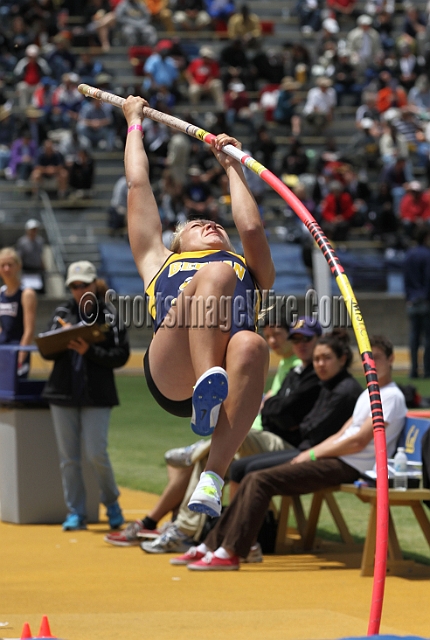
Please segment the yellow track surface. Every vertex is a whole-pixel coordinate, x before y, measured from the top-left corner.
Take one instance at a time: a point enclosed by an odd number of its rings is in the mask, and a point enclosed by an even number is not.
[[[263,563],[245,565],[237,572],[198,573],[170,565],[168,555],[147,555],[139,547],[121,548],[109,545],[102,540],[108,529],[103,511],[101,522],[82,532],[63,532],[59,525],[19,525],[0,523],[0,634],[4,638],[20,638],[24,622],[29,621],[33,635],[37,635],[43,614],[48,614],[52,635],[70,640],[105,640],[143,638],[150,640],[221,640],[276,640],[336,638],[366,635],[373,579],[359,576],[360,554],[342,555],[331,547],[329,552],[315,555],[266,556]],[[429,567],[421,567],[413,578],[388,577],[381,634],[429,636]],[[157,496],[123,489],[121,501],[127,519],[132,520],[145,514],[156,501]]]

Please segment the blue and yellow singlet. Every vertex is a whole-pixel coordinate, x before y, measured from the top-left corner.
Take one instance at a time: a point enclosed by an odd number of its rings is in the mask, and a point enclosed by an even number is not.
[[[246,265],[245,259],[235,253],[223,250],[206,250],[194,252],[174,253],[170,255],[146,289],[146,293],[148,297],[148,306],[154,325],[155,333],[163,322],[171,307],[195,274],[199,270],[209,263],[221,261],[231,266],[236,273],[237,281],[232,300],[232,313],[228,328],[232,335],[241,330],[251,330],[255,332],[261,297],[258,289]],[[222,318],[218,324],[222,325]]]

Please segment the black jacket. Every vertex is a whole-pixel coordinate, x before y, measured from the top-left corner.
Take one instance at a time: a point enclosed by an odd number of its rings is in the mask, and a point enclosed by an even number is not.
[[[78,406],[111,407],[119,404],[114,378],[113,370],[124,365],[129,357],[129,346],[126,332],[123,328],[121,331],[116,324],[106,333],[106,338],[103,342],[91,345],[85,354],[81,357],[75,350],[67,350],[49,357],[55,361],[53,369],[43,392],[43,396],[50,404],[65,406]],[[49,329],[60,329],[59,317],[72,324],[77,324],[80,320],[78,307],[73,299],[57,307],[53,315]],[[100,300],[96,322],[101,325],[105,324],[105,316],[106,306]]]
[[[304,450],[311,448],[339,431],[347,420],[352,416],[356,402],[362,391],[362,387],[346,370],[342,370],[338,375],[326,382],[320,382],[321,390],[317,400],[312,409],[306,416],[300,425],[299,430],[300,434],[298,448]]]
[[[297,447],[297,439],[299,435],[298,426],[313,407],[319,395],[321,388],[320,383],[311,363],[305,369],[301,366],[295,367],[288,372],[278,393],[265,401],[261,414],[263,429],[271,432],[279,436],[291,444]]]

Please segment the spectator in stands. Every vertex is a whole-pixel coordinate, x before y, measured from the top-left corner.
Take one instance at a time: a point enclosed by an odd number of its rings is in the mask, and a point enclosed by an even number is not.
[[[357,22],[357,26],[348,33],[346,41],[349,50],[351,54],[351,62],[357,69],[362,74],[366,68],[375,58],[381,48],[381,43],[379,34],[372,26],[372,18],[364,14],[358,17]]]
[[[56,150],[51,139],[47,138],[44,142],[38,154],[34,168],[30,176],[30,180],[33,185],[33,194],[36,195],[46,179],[48,182],[48,186],[56,190],[58,197],[65,197],[67,191],[68,181],[68,174],[62,154]]]
[[[302,112],[307,122],[313,126],[318,134],[321,134],[324,129],[331,123],[333,117],[334,109],[336,105],[336,93],[332,86],[332,80],[324,76],[316,78],[316,86],[310,89],[307,95],[305,104]]]
[[[91,44],[95,44],[93,40],[95,35],[100,43],[104,53],[110,51],[110,37],[111,31],[116,22],[115,13],[112,9],[108,0],[88,0],[83,13],[86,29],[89,35]]]
[[[338,47],[338,42],[339,24],[334,18],[328,17],[323,20],[321,29],[315,37],[315,53],[318,58],[324,55],[327,49],[336,51]]]
[[[411,366],[409,376],[413,378],[419,378],[418,353],[423,336],[424,340],[423,374],[425,378],[430,378],[430,228],[426,225],[421,225],[416,231],[414,235],[417,245],[409,249],[405,256],[404,263],[404,285],[407,304],[407,313],[409,320],[409,343]]]
[[[44,121],[44,114],[43,110],[30,106],[25,110],[26,121],[25,125],[30,132],[31,139],[34,141],[38,148],[42,145],[43,141],[47,138],[48,129]]]
[[[379,168],[380,160],[380,132],[378,127],[372,119],[368,118],[364,118],[361,122],[361,130],[359,130],[352,140],[351,145],[347,153],[351,158],[351,160],[355,166],[369,170],[373,170]]]
[[[128,187],[126,177],[122,176],[115,182],[108,212],[108,224],[111,236],[121,235],[126,234],[127,228],[127,205]]]
[[[383,169],[379,180],[388,184],[393,200],[394,211],[397,217],[400,215],[400,202],[405,194],[405,190],[407,186],[413,179],[410,169],[407,164],[407,158],[404,156],[398,155],[393,163]]]
[[[189,179],[184,188],[184,201],[186,214],[188,219],[199,218],[213,220],[217,220],[217,206],[210,188],[207,183],[202,180],[203,173],[199,166],[193,164],[188,171]]]
[[[146,6],[151,17],[151,22],[155,27],[158,23],[162,25],[163,29],[169,33],[174,33],[174,27],[172,19],[172,10],[169,8],[169,4],[168,0],[145,0]]]
[[[238,11],[231,15],[228,21],[227,26],[228,37],[232,40],[239,38],[241,38],[245,45],[248,46],[256,40],[260,38],[262,30],[260,18],[256,14],[251,12],[247,4],[243,4]]]
[[[327,0],[326,3],[327,8],[332,15],[333,13],[337,20],[342,16],[351,16],[357,14],[355,9],[356,5],[356,0]]]
[[[315,404],[320,393],[319,380],[313,368],[312,355],[317,339],[321,332],[320,324],[310,318],[300,318],[297,322],[300,330],[307,333],[308,340],[292,345],[292,353],[288,346],[288,327],[285,315],[276,316],[272,329],[273,316],[266,316],[263,334],[268,343],[275,352],[284,356],[279,371],[283,375],[275,378],[273,388],[263,400],[260,412],[236,455],[242,457],[269,451],[279,451],[291,448],[287,438],[293,432],[285,429],[280,436],[271,429],[286,421],[291,428],[302,420]],[[166,532],[162,532],[159,537],[152,542],[142,542],[142,549],[148,553],[163,553],[180,552],[186,549],[201,533],[203,521],[187,509],[188,498],[192,493],[204,468],[211,442],[206,440],[198,442],[184,449],[173,449],[165,454],[166,461],[171,464],[178,463],[185,459],[189,470],[188,476],[185,469],[183,474],[189,481],[176,519]],[[265,429],[261,412],[267,410],[267,425]],[[280,334],[276,331],[279,327],[283,330]]]
[[[70,341],[66,348],[48,358],[55,362],[42,396],[49,402],[57,442],[65,503],[68,513],[62,526],[65,531],[86,530],[86,502],[81,462],[84,449],[89,461],[96,474],[100,490],[100,501],[105,505],[110,527],[115,530],[125,522],[118,501],[119,493],[107,450],[108,432],[111,408],[119,404],[114,379],[114,369],[125,365],[129,357],[129,347],[126,330],[119,327],[117,317],[112,327],[112,322],[104,334],[104,340],[93,345],[80,337]],[[67,271],[66,286],[71,290],[71,298],[56,308],[50,322],[50,329],[55,330],[76,324],[81,321],[105,328],[107,309],[105,303],[106,283],[98,278],[95,266],[87,260],[71,263]]]
[[[407,158],[409,155],[408,143],[404,135],[398,132],[391,120],[384,118],[382,122],[382,134],[379,141],[379,146],[381,158],[383,163],[388,166],[395,162],[396,157],[401,156]]]
[[[0,288],[0,344],[18,344],[24,346],[30,345],[33,341],[37,304],[37,299],[34,290],[27,287],[23,288],[21,284],[21,260],[17,252],[12,247],[7,247],[0,250],[0,278],[4,284]],[[19,351],[17,359],[17,372],[19,376],[27,377],[29,369],[29,352]]]
[[[103,64],[101,61],[94,57],[92,53],[88,51],[84,51],[79,57],[76,64],[76,70],[81,82],[91,85],[94,85],[97,76],[105,71]]]
[[[355,214],[353,199],[349,193],[340,182],[336,180],[331,182],[329,186],[329,192],[322,204],[321,210],[322,216],[321,225],[328,238],[334,241],[339,241],[346,240]]]
[[[187,180],[187,172],[189,165],[191,141],[190,142],[190,137],[183,133],[177,132],[171,136],[167,146],[166,167],[173,186],[178,186],[182,192],[182,190]]]
[[[68,183],[71,190],[74,190],[73,197],[78,198],[88,197],[91,193],[94,180],[94,172],[95,164],[93,159],[87,149],[78,149],[71,162],[68,168],[69,174]]]
[[[303,34],[309,34],[320,30],[322,21],[321,14],[323,6],[322,0],[297,0],[296,9],[299,20],[300,27]]]
[[[113,149],[115,132],[113,126],[112,108],[99,100],[92,100],[84,102],[80,110],[76,128],[81,146],[87,149],[93,149],[97,147],[111,151]]]
[[[276,106],[273,112],[273,119],[280,124],[286,124],[291,130],[292,136],[299,137],[301,130],[300,121],[300,117],[297,112],[297,105],[301,102],[301,98],[295,93],[302,86],[291,77],[285,76],[282,80],[279,87],[279,93]]]
[[[412,238],[417,228],[427,223],[430,219],[430,190],[424,191],[422,184],[418,180],[413,180],[407,185],[406,192],[400,202],[400,219],[407,234]]]
[[[217,29],[219,25],[224,30],[226,27],[228,20],[235,11],[235,7],[234,0],[205,0],[206,9],[209,15],[212,19]]]
[[[264,47],[262,40],[257,40],[254,49],[254,53],[250,59],[250,67],[252,83],[251,87],[255,90],[260,87],[258,80],[267,81],[268,85],[267,89],[272,90],[278,88],[275,86],[279,84],[285,74],[284,71],[284,53],[276,47]],[[265,87],[261,90],[264,91]]]
[[[362,95],[362,104],[358,108],[355,116],[356,124],[357,128],[361,128],[361,123],[363,119],[367,118],[372,120],[375,122],[379,121],[380,114],[376,106],[376,101],[377,97],[375,92],[366,90]]]
[[[179,77],[179,71],[174,60],[170,55],[170,46],[162,41],[160,46],[157,45],[154,52],[147,59],[144,64],[144,72],[146,75],[143,85],[145,89],[155,93],[161,88],[167,89],[169,93],[177,95],[177,81]]]
[[[79,92],[77,87],[80,80],[76,73],[71,72],[63,74],[61,83],[55,90],[52,97],[52,105],[51,118],[52,124],[56,127],[67,129],[70,128],[74,129],[76,125],[79,115],[79,111],[83,101],[83,95]]]
[[[334,61],[334,72],[332,77],[337,97],[337,105],[342,106],[344,96],[353,96],[354,106],[358,107],[361,103],[361,96],[363,85],[358,82],[358,73],[355,67],[351,64],[349,52],[345,49],[341,49],[336,57]]]
[[[43,77],[51,75],[51,70],[48,64],[40,54],[40,48],[34,44],[30,44],[26,48],[24,57],[20,59],[14,69],[14,74],[17,81],[17,89],[19,104],[20,108],[25,108],[30,104],[33,93],[36,87]]]
[[[38,145],[31,137],[30,130],[25,127],[21,131],[17,139],[12,143],[11,150],[11,156],[6,175],[9,179],[16,180],[19,187],[28,180],[35,165],[38,152]]]
[[[55,127],[52,120],[53,101],[56,85],[54,80],[48,76],[43,76],[40,81],[36,86],[31,101],[31,106],[43,113],[42,120],[43,125],[50,129]]]
[[[393,77],[390,71],[386,70],[379,73],[379,89],[377,93],[377,97],[376,106],[380,114],[381,114],[392,108],[401,108],[407,105],[407,95],[404,89],[398,85],[398,81]]]
[[[15,57],[19,60],[26,56],[28,56],[27,47],[34,43],[35,35],[28,23],[26,23],[21,15],[16,15],[11,19],[10,31],[5,34],[6,35],[9,51],[13,53]]]
[[[257,129],[255,138],[252,143],[251,148],[252,156],[264,166],[270,170],[275,171],[275,155],[277,148],[277,144],[267,127],[263,124]]]
[[[43,257],[44,246],[45,244],[40,232],[40,224],[38,220],[34,219],[29,219],[25,224],[25,234],[19,237],[16,244],[16,250],[21,260],[23,275],[31,274],[36,277],[34,281],[35,286],[32,287],[40,293],[45,293],[45,284],[44,280],[45,268]]]
[[[188,94],[191,104],[197,104],[202,95],[210,94],[218,109],[224,110],[224,103],[222,85],[220,78],[220,70],[214,50],[206,45],[200,48],[199,56],[190,63],[185,72],[185,78],[188,83]]]
[[[418,116],[423,117],[430,116],[430,84],[429,79],[425,74],[421,74],[416,80],[414,85],[410,90],[408,94],[408,105]]]
[[[297,138],[292,138],[290,148],[286,151],[281,160],[280,169],[281,174],[290,174],[299,176],[302,174],[307,172],[309,165],[309,160],[306,154],[306,150],[301,141]]]
[[[173,21],[176,29],[187,31],[198,31],[207,30],[212,24],[212,19],[206,10],[204,0],[175,0],[173,7]]]
[[[76,56],[70,49],[70,38],[65,36],[63,33],[58,33],[53,39],[53,48],[47,56],[47,61],[52,71],[52,76],[58,84],[62,81],[64,74],[69,74],[75,71],[76,63]]]
[[[394,26],[393,17],[393,13],[386,10],[377,13],[373,21],[373,25],[376,30],[379,34],[382,47],[384,51],[388,51],[393,49],[395,45],[395,41],[393,36]]]
[[[399,40],[408,42],[414,47],[418,54],[423,54],[425,49],[426,39],[427,17],[418,8],[413,2],[408,1],[404,3],[404,19],[402,29],[402,34]]]
[[[371,214],[370,221],[373,226],[374,235],[387,240],[388,246],[395,239],[399,227],[398,218],[395,213],[394,208],[394,201],[389,184],[384,181],[379,181],[375,201],[375,208],[374,215]]]
[[[157,33],[155,27],[150,24],[150,14],[144,0],[121,0],[115,9],[115,15],[116,23],[120,29],[128,45],[145,45],[154,46],[157,41]]]
[[[244,84],[247,89],[250,89],[251,72],[250,65],[244,46],[240,38],[236,38],[234,41],[228,42],[226,46],[222,48],[219,58],[220,72],[224,91],[228,90],[228,85],[234,80],[238,80]]]
[[[185,564],[192,570],[239,570],[239,557],[247,557],[255,541],[271,499],[274,495],[293,495],[310,493],[339,484],[354,482],[363,473],[371,469],[375,462],[375,451],[373,439],[373,427],[368,390],[364,390],[357,401],[352,417],[347,420],[339,432],[313,447],[301,453],[291,461],[269,469],[249,474],[243,480],[235,497],[202,544],[173,560],[173,564]],[[388,456],[394,455],[398,438],[403,427],[407,410],[403,393],[392,380],[393,345],[384,336],[374,336],[371,340],[374,360],[379,380],[387,441]]]
[[[399,57],[396,75],[401,86],[408,92],[414,85],[417,78],[422,71],[421,65],[416,55],[412,53],[411,47],[408,43],[403,43],[400,48],[400,55]]]
[[[250,101],[248,93],[245,86],[239,78],[230,82],[224,96],[226,114],[225,114],[228,127],[233,129],[236,122],[246,125],[251,135],[255,134],[255,126],[252,117],[252,113],[250,109]]]

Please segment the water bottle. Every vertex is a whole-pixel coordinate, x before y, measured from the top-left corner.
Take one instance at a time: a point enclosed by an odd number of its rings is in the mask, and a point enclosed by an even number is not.
[[[403,447],[399,447],[394,457],[394,468],[395,472],[394,481],[394,489],[402,490],[406,490],[408,486],[407,463],[407,457],[405,451]]]

